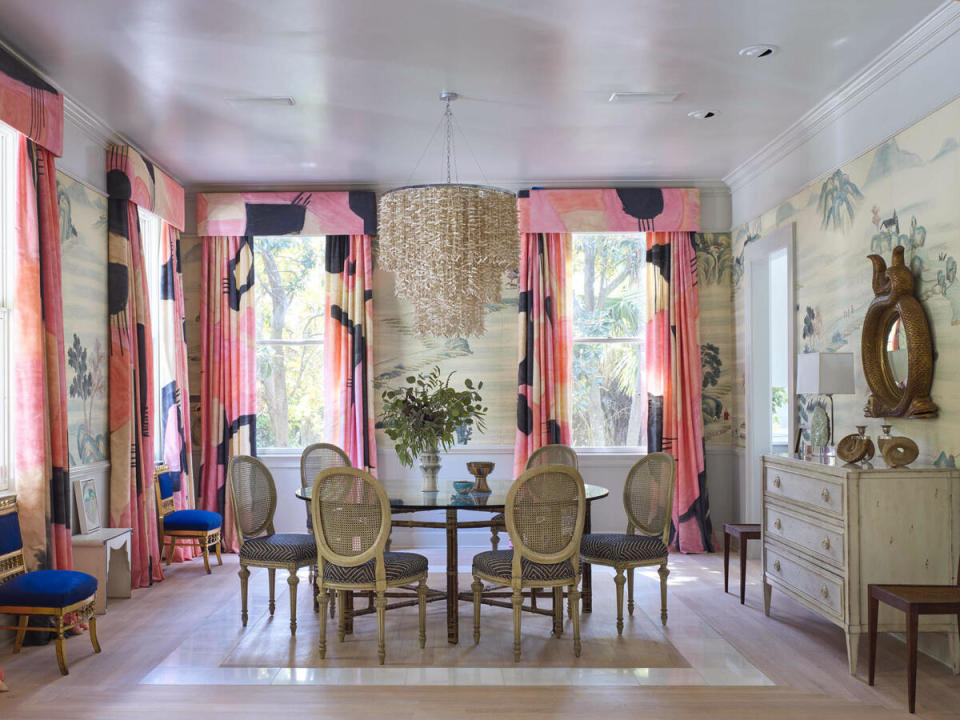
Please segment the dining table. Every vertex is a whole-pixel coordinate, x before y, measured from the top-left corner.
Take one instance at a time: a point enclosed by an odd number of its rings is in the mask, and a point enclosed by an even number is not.
[[[455,644],[459,642],[459,602],[470,600],[469,593],[459,593],[458,530],[470,528],[490,527],[490,519],[470,520],[462,518],[461,513],[475,515],[479,513],[494,514],[504,512],[507,493],[513,482],[509,479],[499,480],[487,478],[490,493],[458,493],[454,488],[453,479],[437,481],[438,491],[422,491],[419,479],[379,479],[390,500],[391,509],[394,515],[426,511],[445,511],[444,521],[412,518],[393,519],[391,526],[444,529],[446,534],[446,587],[444,592],[432,591],[428,597],[428,602],[446,600],[448,643]],[[607,497],[610,490],[601,486],[585,483],[586,505],[583,533],[591,532],[591,502]],[[592,612],[592,582],[590,565],[582,562],[581,569],[582,612]],[[348,633],[352,631],[353,593],[347,593],[347,607],[343,609]],[[312,487],[297,488],[296,495],[302,500],[310,502]],[[535,595],[532,599],[532,611],[550,614],[547,610],[537,610]],[[500,604],[493,600],[490,604]]]

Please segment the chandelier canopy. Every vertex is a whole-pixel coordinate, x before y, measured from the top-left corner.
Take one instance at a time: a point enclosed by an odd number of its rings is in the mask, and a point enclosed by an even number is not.
[[[413,305],[415,333],[420,336],[432,335],[450,337],[474,336],[484,334],[484,304],[500,302],[502,274],[518,266],[519,248],[516,195],[508,191],[487,186],[451,182],[451,165],[454,161],[453,118],[450,103],[457,94],[444,92],[440,97],[446,104],[441,124],[445,126],[446,183],[409,186],[387,192],[379,199],[378,224],[381,267],[396,273],[395,293]]]

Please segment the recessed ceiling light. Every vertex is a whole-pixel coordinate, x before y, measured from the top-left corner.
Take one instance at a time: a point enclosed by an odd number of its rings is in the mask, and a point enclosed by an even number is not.
[[[688,117],[700,120],[714,118],[720,113],[718,111],[706,110],[696,110],[688,113]]]
[[[238,97],[230,97],[226,98],[226,102],[234,104],[251,105],[295,106],[295,99],[290,96],[240,96]]]
[[[757,58],[767,58],[778,52],[777,46],[763,43],[765,44],[757,44],[744,47],[739,50],[739,55],[744,57]]]
[[[615,91],[608,97],[608,103],[628,101],[627,102],[644,104],[647,103],[669,103],[675,101],[681,93],[665,92],[620,91]]]

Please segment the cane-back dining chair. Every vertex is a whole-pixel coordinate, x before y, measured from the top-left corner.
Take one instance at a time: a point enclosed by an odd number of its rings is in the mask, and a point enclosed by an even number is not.
[[[572,615],[575,655],[579,657],[581,652],[579,601],[580,566],[579,551],[586,510],[584,482],[576,469],[563,465],[547,465],[532,468],[524,472],[511,486],[505,502],[505,522],[514,549],[481,552],[473,558],[474,643],[480,642],[480,612],[485,581],[495,586],[510,587],[514,625],[514,660],[519,662],[521,651],[521,622],[523,591],[551,588],[553,592],[554,631],[558,635],[562,626],[562,593],[565,586],[574,608]]]
[[[91,643],[96,654],[101,652],[96,630],[95,597],[98,583],[96,578],[86,573],[68,570],[48,570],[26,571],[16,497],[0,498],[0,614],[18,615],[18,624],[14,626],[0,626],[1,630],[16,630],[13,653],[20,652],[26,631],[56,633],[56,653],[61,675],[68,675],[64,646],[64,633],[84,622],[88,622]],[[44,616],[53,618],[57,625],[28,626],[29,616]]]
[[[341,594],[341,609],[346,592],[374,591],[378,633],[378,661],[383,665],[385,658],[385,616],[389,589],[391,596],[416,596],[419,607],[419,645],[425,647],[425,632],[428,561],[423,555],[403,552],[384,552],[391,527],[391,513],[389,499],[383,487],[371,474],[359,469],[342,467],[325,469],[317,475],[312,489],[311,506],[313,529],[318,555],[320,614],[320,658],[326,657],[327,606],[333,592]],[[338,628],[338,639],[343,642],[345,635],[346,613],[341,610]],[[393,607],[406,606],[409,602],[399,603]]]
[[[632,617],[634,609],[634,568],[658,564],[661,589],[661,622],[665,625],[667,621],[667,606],[668,548],[676,474],[676,460],[668,453],[656,452],[641,458],[629,471],[624,488],[623,501],[627,517],[626,534],[588,534],[583,536],[580,553],[584,562],[612,567],[616,570],[615,582],[617,593],[617,632],[623,634],[623,588],[626,570],[628,585],[628,611]]]
[[[170,470],[163,464],[155,467],[155,490],[159,518],[158,531],[161,556],[166,542],[167,546],[167,565],[171,564],[176,545],[195,546],[202,552],[206,573],[210,574],[209,550],[213,546],[219,563],[222,567],[221,542],[222,516],[215,512],[196,509],[176,509],[174,494],[174,478]]]
[[[278,568],[287,570],[290,601],[290,621],[291,635],[296,633],[296,601],[298,580],[297,569],[315,564],[317,555],[313,534],[277,534],[273,522],[277,501],[276,487],[272,475],[263,463],[251,456],[239,455],[230,460],[227,477],[233,504],[234,517],[240,545],[239,551],[241,592],[241,609],[242,625],[246,626],[248,618],[248,591],[249,567],[263,567],[268,569],[269,581],[269,611],[272,616],[275,609],[275,575]]]
[[[306,489],[310,487],[319,472],[332,467],[351,467],[352,463],[348,454],[338,446],[328,443],[315,443],[306,447],[301,454],[300,468],[301,478],[301,488]],[[319,598],[316,579],[316,566],[310,566],[310,582],[314,590],[314,611],[319,612]],[[306,519],[306,528],[309,533],[313,533],[312,515],[310,504],[305,503]],[[330,602],[330,609],[331,617],[335,617],[335,602]]]
[[[551,444],[539,448],[530,455],[525,466],[525,470],[544,465],[565,465],[578,470],[578,456],[572,447],[562,444]],[[491,549],[497,551],[500,539],[498,532],[505,529],[505,519],[504,513],[495,514],[491,522]]]

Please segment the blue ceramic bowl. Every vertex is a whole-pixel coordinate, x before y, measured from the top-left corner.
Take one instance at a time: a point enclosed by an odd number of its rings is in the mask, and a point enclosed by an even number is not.
[[[453,481],[453,486],[458,494],[464,495],[470,492],[474,485],[474,481],[457,480],[459,481]]]

